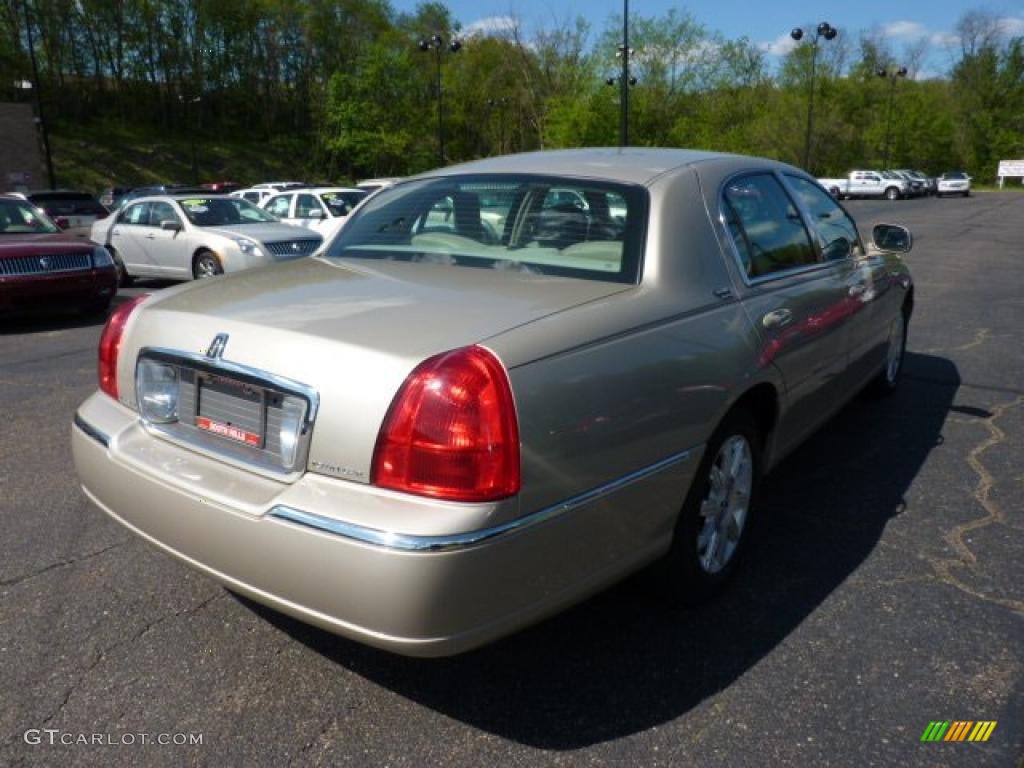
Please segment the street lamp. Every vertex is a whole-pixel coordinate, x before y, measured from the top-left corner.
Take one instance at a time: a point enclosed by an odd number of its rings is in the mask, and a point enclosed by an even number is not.
[[[891,125],[895,86],[898,79],[907,77],[908,71],[906,67],[901,67],[891,72],[886,68],[880,68],[876,71],[876,75],[881,78],[889,78],[889,83],[890,87],[887,112],[884,156],[883,169],[887,169],[889,165]]]
[[[56,190],[56,182],[51,153],[48,130],[43,109],[42,89],[38,69],[28,5],[27,0],[23,0],[22,6],[25,19],[27,41],[31,64],[37,115],[36,120],[40,130],[44,151],[50,188]]]
[[[814,87],[816,61],[819,39],[830,41],[837,37],[838,31],[827,22],[821,22],[817,27],[811,39],[811,66],[810,71],[807,122],[805,137],[804,158],[803,164],[806,171],[810,172],[811,148],[811,141],[813,126]],[[795,42],[800,42],[806,34],[802,28],[794,28],[789,35]]]
[[[462,43],[457,39],[453,39],[446,44],[441,34],[436,33],[429,38],[420,39],[419,49],[424,52],[434,50],[436,57],[436,87],[438,122],[439,166],[444,166],[445,160],[442,85],[441,54],[446,48],[453,54],[458,52],[462,47]]]

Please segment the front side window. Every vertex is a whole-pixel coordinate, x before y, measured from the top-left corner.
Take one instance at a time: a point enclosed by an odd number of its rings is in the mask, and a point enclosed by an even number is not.
[[[646,191],[638,186],[597,181],[527,175],[473,176],[447,177],[410,182],[382,191],[362,206],[329,249],[329,257],[421,262],[630,283],[637,281],[647,201]]]
[[[347,216],[355,206],[367,196],[367,193],[360,191],[344,191],[342,192],[325,192],[320,195],[321,200],[325,204],[330,215],[336,217],[340,217]]]
[[[314,211],[322,211],[321,207],[314,196],[310,194],[297,195],[295,210],[295,218],[310,218],[314,216]]]
[[[160,227],[164,221],[168,221],[180,223],[180,220],[172,205],[166,202],[153,202],[151,206],[149,219],[151,226]]]
[[[806,179],[794,176],[786,175],[787,182],[810,215],[812,225],[820,236],[823,261],[835,260],[853,256],[863,256],[864,250],[855,223],[832,197],[817,185]]]
[[[743,269],[748,277],[756,278],[807,265],[817,263],[817,257],[806,228],[795,204],[772,173],[763,173],[743,177],[730,182],[723,192],[724,216],[727,228],[736,246]]]

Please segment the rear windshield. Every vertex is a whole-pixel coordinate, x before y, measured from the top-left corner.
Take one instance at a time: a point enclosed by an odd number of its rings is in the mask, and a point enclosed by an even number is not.
[[[107,211],[99,202],[87,194],[77,194],[64,196],[35,196],[31,198],[36,204],[51,216],[90,215],[106,215]]]
[[[378,193],[361,208],[333,242],[327,255],[334,258],[420,262],[462,267],[486,268],[614,282],[633,283],[637,282],[646,215],[647,193],[639,186],[570,178],[516,175],[468,175],[407,182]]]

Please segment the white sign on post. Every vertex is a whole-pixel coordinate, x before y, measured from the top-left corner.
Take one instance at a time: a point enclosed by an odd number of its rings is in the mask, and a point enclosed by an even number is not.
[[[1003,160],[999,162],[997,173],[1000,188],[1002,188],[1006,177],[1020,177],[1024,178],[1024,160]]]

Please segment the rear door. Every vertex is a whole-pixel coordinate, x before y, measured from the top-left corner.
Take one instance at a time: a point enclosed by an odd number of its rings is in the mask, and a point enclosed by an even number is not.
[[[292,215],[292,204],[295,196],[291,194],[283,194],[272,197],[263,208],[269,213],[285,223],[293,224],[296,223]]]
[[[743,278],[742,300],[748,315],[761,336],[760,364],[777,366],[785,382],[786,418],[781,422],[778,443],[781,450],[801,439],[834,410],[834,405],[842,395],[849,339],[846,319],[847,289],[844,271],[821,258],[821,252],[806,225],[802,213],[778,176],[771,172],[756,172],[735,177],[724,187],[721,204],[723,216]]]
[[[110,231],[109,243],[117,252],[128,271],[134,275],[155,275],[160,274],[149,257],[144,244],[148,229],[150,202],[137,202],[128,204],[119,214]]]

